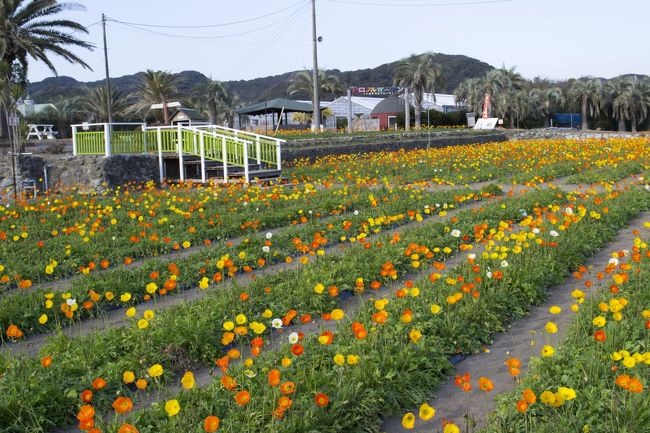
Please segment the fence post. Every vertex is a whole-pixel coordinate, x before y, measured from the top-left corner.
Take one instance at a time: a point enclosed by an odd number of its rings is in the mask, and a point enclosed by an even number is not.
[[[248,141],[242,140],[243,144],[243,149],[244,169],[245,179],[248,184],[250,182],[249,175],[248,151]]]
[[[73,151],[73,155],[76,156],[77,154],[77,130],[78,126],[76,125],[72,125],[72,139]]]
[[[111,125],[108,123],[104,123],[104,136],[105,156],[107,157],[111,156]]]
[[[162,152],[162,134],[161,129],[159,126],[157,129],[157,141],[158,155],[159,169],[160,181],[162,184],[164,177],[164,164]]]
[[[143,123],[142,125],[143,139],[144,153],[146,156],[147,152],[147,138],[146,123]]]
[[[281,171],[282,167],[281,162],[281,142],[280,140],[276,140],[276,144],[277,164],[277,169]]]
[[[179,172],[180,180],[183,181],[185,180],[184,172],[183,149],[183,141],[181,125],[179,123],[177,130],[177,147],[179,159]]]
[[[200,130],[199,135],[200,159],[202,160],[200,161],[201,167],[201,177],[202,183],[206,183],[206,177],[205,156],[205,151],[204,132]]]
[[[259,166],[261,163],[261,148],[260,137],[258,134],[256,137],[256,161]]]
[[[227,140],[226,136],[222,136],[222,150],[223,170],[224,182],[228,183],[228,157]]]

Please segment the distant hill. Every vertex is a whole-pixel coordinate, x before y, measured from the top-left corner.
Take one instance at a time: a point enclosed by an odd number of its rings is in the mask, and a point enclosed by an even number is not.
[[[248,80],[230,81],[223,83],[245,104],[253,103],[277,97],[286,97],[289,84],[296,71],[277,75]],[[435,61],[441,69],[442,83],[437,92],[450,93],[465,79],[484,75],[488,70],[493,69],[491,65],[473,58],[462,55],[435,54]],[[83,94],[85,88],[103,85],[103,80],[83,83],[66,76],[48,78],[42,81],[28,84],[28,92],[32,99],[38,103],[53,102],[60,98],[76,97]],[[328,70],[330,74],[337,75],[346,86],[392,86],[393,72],[399,60],[376,67],[352,71]],[[184,71],[176,74],[178,77],[177,86],[181,95],[190,95],[192,87],[209,78],[197,71]],[[110,79],[112,85],[129,94],[137,90],[140,73]],[[325,95],[321,96],[325,100],[330,100],[339,95]],[[306,99],[307,95],[296,94],[291,98]]]

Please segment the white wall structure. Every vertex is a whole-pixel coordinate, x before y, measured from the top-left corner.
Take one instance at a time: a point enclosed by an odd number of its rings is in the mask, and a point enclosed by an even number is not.
[[[441,112],[445,113],[457,111],[460,109],[456,104],[456,99],[454,95],[450,94],[443,94],[435,93],[435,101],[432,93],[425,93],[422,103],[422,107],[423,111],[428,110],[434,109]],[[415,105],[415,99],[412,93],[409,97],[411,105]]]

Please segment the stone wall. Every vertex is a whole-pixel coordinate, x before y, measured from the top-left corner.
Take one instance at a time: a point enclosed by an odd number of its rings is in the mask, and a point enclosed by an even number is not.
[[[451,146],[474,144],[481,144],[491,142],[502,142],[508,140],[508,136],[503,133],[492,133],[488,134],[470,134],[443,136],[432,136],[430,140],[424,137],[417,138],[403,137],[396,137],[394,141],[384,142],[373,142],[367,139],[362,142],[351,144],[328,144],[324,141],[316,145],[308,146],[284,146],[282,150],[282,158],[283,162],[290,162],[297,159],[308,158],[311,160],[328,155],[356,154],[380,151],[391,151],[419,149],[430,147],[437,148]]]
[[[538,130],[526,130],[506,131],[509,140],[544,139],[600,139],[623,138],[629,138],[650,137],[650,133],[646,132],[637,133],[609,131],[589,131],[558,129],[540,129]]]
[[[47,185],[50,190],[57,191],[64,189],[75,188],[83,192],[100,191],[107,187],[112,187],[131,182],[144,182],[152,180],[158,180],[159,172],[157,157],[145,155],[115,155],[110,157],[98,156],[82,156],[38,154],[40,155],[20,155],[17,162],[17,182],[20,191],[22,185],[22,181],[28,179],[36,180],[40,191],[45,190],[46,177],[44,167],[47,173]],[[11,157],[3,154],[0,158],[0,194],[7,195],[13,192],[13,182],[11,166]]]

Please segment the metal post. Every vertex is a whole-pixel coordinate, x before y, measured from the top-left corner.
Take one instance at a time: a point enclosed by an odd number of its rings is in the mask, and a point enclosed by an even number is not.
[[[261,164],[261,145],[260,138],[258,135],[256,138],[256,161],[258,165]]]
[[[201,177],[202,183],[206,183],[206,177],[205,156],[204,135],[204,131],[200,131],[199,134],[199,145],[200,149],[201,167]]]
[[[179,172],[180,180],[183,181],[185,180],[184,168],[183,151],[183,141],[181,125],[179,124],[177,128],[177,147],[179,159]]]
[[[351,101],[352,94],[351,87],[348,87],[347,91],[348,105],[347,121],[348,125],[348,133],[352,134],[353,131],[352,126],[352,99]]]
[[[312,125],[312,131],[320,131],[320,109],[319,88],[317,50],[317,43],[318,43],[316,27],[316,7],[315,0],[311,0],[312,4],[312,25],[313,47],[313,91],[312,108],[313,112]]]
[[[409,90],[407,86],[404,90],[405,106],[405,129],[406,131],[410,130],[410,109],[409,94]]]
[[[279,140],[276,141],[277,147],[276,145],[277,161],[277,169],[280,170],[281,170],[282,167],[281,162],[281,141]]]
[[[77,125],[72,125],[72,139],[73,151],[73,155],[76,156],[77,154]]]
[[[244,140],[241,140],[243,143],[244,171],[246,183],[250,183],[249,174],[248,153],[248,142]]]
[[[222,152],[223,166],[223,170],[224,182],[228,183],[228,163],[227,142],[227,137],[223,135],[222,140]]]
[[[164,164],[162,150],[162,134],[161,129],[159,126],[157,129],[157,143],[158,153],[159,171],[160,181],[162,184],[164,177]]]
[[[104,123],[104,138],[105,152],[105,156],[108,157],[111,155],[111,128],[109,123]]]

